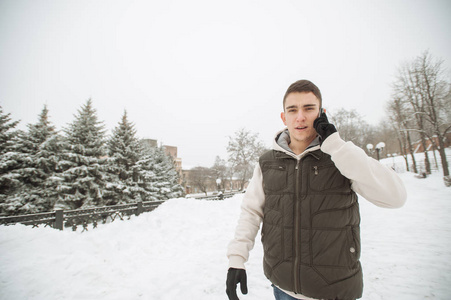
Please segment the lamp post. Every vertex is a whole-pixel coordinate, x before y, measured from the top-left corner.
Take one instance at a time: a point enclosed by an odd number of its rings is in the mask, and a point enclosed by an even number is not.
[[[378,162],[380,159],[380,151],[382,151],[385,146],[385,143],[383,142],[379,142],[374,148],[373,144],[367,144],[367,148],[370,153],[374,153],[374,151],[376,151],[377,157]]]
[[[216,178],[217,190],[220,191],[220,188],[221,180],[219,177],[217,180]]]
[[[376,145],[375,149],[377,153],[377,159],[379,162],[380,158],[380,151],[382,151],[385,146],[385,143],[384,142],[380,142]]]

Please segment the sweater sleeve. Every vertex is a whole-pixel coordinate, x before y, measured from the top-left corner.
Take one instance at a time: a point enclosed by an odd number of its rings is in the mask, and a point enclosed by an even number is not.
[[[241,269],[245,269],[244,263],[248,260],[250,250],[253,249],[256,236],[263,218],[263,210],[265,199],[262,183],[262,174],[259,164],[257,164],[254,170],[253,176],[244,195],[241,206],[241,212],[235,232],[234,239],[228,244],[227,256],[229,260],[229,267]]]
[[[369,201],[378,206],[388,208],[398,208],[404,205],[407,197],[406,191],[403,183],[395,171],[383,165],[378,161],[367,156],[365,152],[351,142],[346,142],[340,138],[339,133],[337,132],[328,137],[323,143],[321,147],[322,151],[330,155],[332,160],[340,172],[346,177],[351,180],[353,190]]]

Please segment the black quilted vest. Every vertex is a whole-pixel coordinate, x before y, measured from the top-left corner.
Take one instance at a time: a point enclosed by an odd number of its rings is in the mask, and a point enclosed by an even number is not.
[[[272,150],[261,156],[259,161],[263,176],[263,186],[265,194],[265,201],[262,237],[264,252],[264,273],[271,282],[283,289],[318,299],[355,299],[362,297],[363,279],[360,261],[360,216],[357,196],[350,186],[350,181],[340,173],[328,155],[319,150],[308,153],[299,161],[284,153]]]

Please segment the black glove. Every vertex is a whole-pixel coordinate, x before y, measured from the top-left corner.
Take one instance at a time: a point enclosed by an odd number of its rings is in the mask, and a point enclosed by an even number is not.
[[[325,112],[323,111],[319,117],[314,120],[313,126],[320,137],[320,144],[322,144],[325,139],[329,136],[337,131],[334,125],[330,123],[329,122]]]
[[[237,284],[240,283],[240,286],[242,294],[247,294],[248,291],[247,286],[247,278],[246,271],[243,269],[229,268],[227,275],[226,288],[226,292],[228,296],[229,300],[239,300],[239,299],[236,292]]]

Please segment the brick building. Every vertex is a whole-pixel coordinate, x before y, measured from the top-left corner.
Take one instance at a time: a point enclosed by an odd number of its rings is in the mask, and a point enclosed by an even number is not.
[[[414,142],[413,145],[414,153],[420,153],[424,152],[424,149],[420,139],[419,141]],[[449,132],[446,134],[445,141],[445,148],[450,147],[451,145],[451,132]],[[432,140],[427,139],[426,142],[426,148],[428,151],[432,151],[433,149],[433,145],[431,141]],[[434,142],[434,144],[438,146],[438,140],[437,136],[433,136],[432,139]],[[409,149],[406,149],[406,153],[410,153]]]
[[[182,176],[182,159],[178,157],[177,156],[177,147],[175,146],[164,145],[162,146],[166,154],[167,155],[172,157],[174,161],[175,168],[179,175],[179,180],[181,184]],[[141,142],[144,147],[153,148],[154,148],[158,147],[158,143],[157,140],[151,139],[141,139]]]

